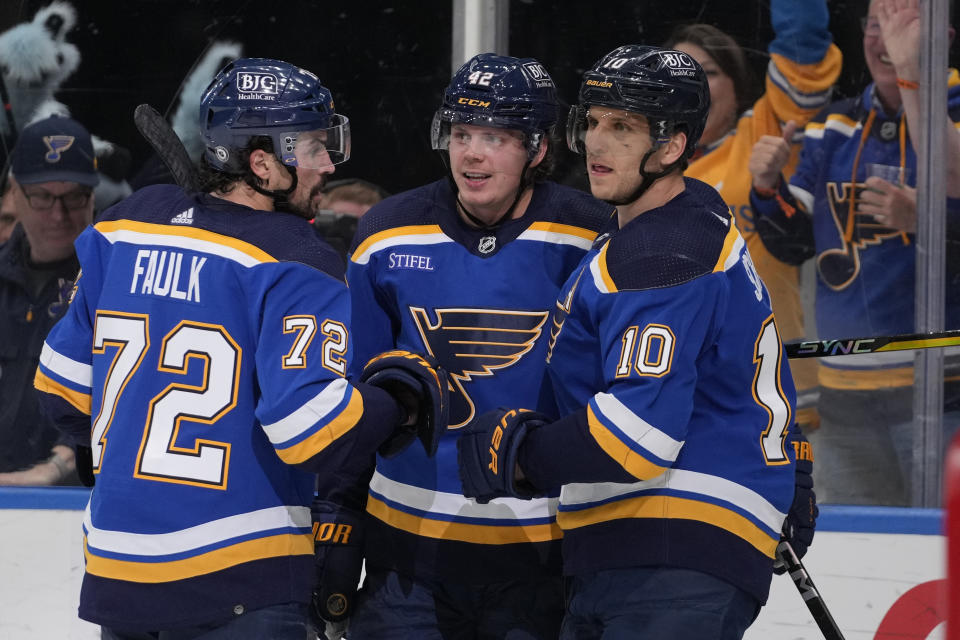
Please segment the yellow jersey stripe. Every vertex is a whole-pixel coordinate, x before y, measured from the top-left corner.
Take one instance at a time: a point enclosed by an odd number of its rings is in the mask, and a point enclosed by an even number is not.
[[[314,555],[314,546],[311,534],[282,534],[246,541],[188,558],[162,562],[141,562],[101,557],[89,549],[85,537],[84,546],[87,572],[105,578],[141,583],[160,583],[186,579],[219,571],[245,563],[275,557],[305,555]]]
[[[191,249],[232,259],[248,266],[261,263],[278,262],[275,258],[255,245],[243,241],[236,238],[193,227],[169,225],[122,220],[99,222],[93,227],[111,242],[124,241],[136,244],[158,244]]]
[[[773,558],[778,539],[772,537],[746,517],[720,506],[680,497],[659,495],[637,497],[616,501],[577,511],[559,511],[558,522],[565,531],[609,521],[631,518],[677,519],[692,520],[706,523],[731,532],[744,540],[768,557]]]
[[[808,64],[800,64],[778,53],[771,53],[770,58],[783,79],[784,79],[799,93],[802,86],[802,93],[806,95],[824,93],[831,89],[836,81],[837,75],[842,64],[842,54],[840,50],[835,44],[831,44],[822,60]],[[825,103],[828,96],[824,96],[825,99],[821,102]],[[782,89],[774,83],[776,89]],[[809,105],[799,105],[803,107]],[[835,69],[837,73],[833,73]]]
[[[356,389],[350,389],[352,395],[347,405],[340,414],[312,435],[292,446],[276,450],[279,456],[286,464],[297,464],[305,461],[321,452],[328,446],[351,430],[361,419],[363,412],[363,403],[361,394]]]
[[[45,375],[38,369],[35,375],[34,382],[35,388],[43,392],[52,394],[61,397],[79,411],[87,415],[91,415],[92,395],[73,390],[65,386]]]
[[[630,473],[637,478],[643,480],[659,476],[667,468],[652,463],[626,445],[604,425],[598,420],[592,409],[588,404],[588,422],[590,434],[603,450]]]
[[[725,271],[728,266],[727,263],[731,258],[733,253],[739,246],[738,241],[740,237],[735,225],[731,222],[730,227],[726,235],[722,249],[713,270],[714,273]]]
[[[595,286],[603,293],[613,293],[618,291],[616,286],[609,273],[606,260],[607,250],[609,246],[609,242],[607,242],[595,257],[591,260],[590,267],[594,280]]]
[[[367,510],[373,516],[393,527],[415,535],[437,539],[494,545],[539,542],[561,539],[562,535],[560,527],[554,522],[546,524],[511,526],[481,525],[453,522],[423,518],[397,510],[371,495],[368,499]]]
[[[352,262],[364,263],[370,258],[366,254],[372,250],[374,246],[380,243],[388,242],[406,236],[420,237],[425,239],[439,235],[444,237],[438,241],[449,240],[439,225],[434,224],[430,225],[409,225],[385,230],[371,235],[359,245],[351,258]]]

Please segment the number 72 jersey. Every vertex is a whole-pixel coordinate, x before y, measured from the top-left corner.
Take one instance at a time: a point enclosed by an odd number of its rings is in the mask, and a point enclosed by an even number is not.
[[[316,237],[307,223],[290,214],[260,212],[206,196],[190,196],[167,184],[141,190],[115,207],[79,237],[76,244],[83,271],[67,315],[50,332],[42,352],[36,382],[45,402],[57,412],[58,425],[91,450],[96,481],[84,525],[87,579],[81,597],[81,616],[117,627],[160,628],[191,616],[190,608],[208,614],[227,600],[253,606],[270,584],[307,602],[312,575],[311,500],[317,472],[335,471],[350,446],[330,446],[361,434],[364,404],[360,392],[344,379],[349,356],[350,301],[337,256]],[[216,583],[215,588],[190,587],[197,597],[160,597],[156,585],[175,587],[183,581]],[[144,618],[120,618],[132,610]]]
[[[611,459],[638,480],[634,483],[592,482],[563,485],[557,521],[564,530],[565,567],[568,574],[610,564],[609,549],[616,549],[624,565],[669,564],[682,557],[680,565],[716,574],[765,599],[773,555],[793,495],[795,454],[785,440],[795,412],[795,391],[766,290],[754,268],[744,242],[716,193],[701,183],[687,179],[688,190],[663,207],[642,213],[590,252],[562,289],[554,315],[547,369],[563,416],[586,407],[588,435]],[[610,542],[613,530],[625,536],[623,546]],[[710,549],[699,562],[700,549]]]

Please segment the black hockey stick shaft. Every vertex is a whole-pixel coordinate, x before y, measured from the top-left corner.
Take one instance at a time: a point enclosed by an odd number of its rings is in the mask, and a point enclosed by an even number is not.
[[[787,574],[790,576],[826,640],[845,640],[843,634],[835,621],[806,569],[800,561],[789,542],[781,539],[776,551],[776,557],[786,568]]]
[[[784,344],[789,359],[850,355],[893,351],[954,346],[960,345],[960,330],[945,330],[947,331],[884,336],[812,341],[789,342]]]
[[[196,170],[182,142],[172,128],[158,111],[148,104],[141,104],[135,109],[134,122],[138,130],[156,152],[173,177],[177,184],[188,191],[196,191],[199,187]]]

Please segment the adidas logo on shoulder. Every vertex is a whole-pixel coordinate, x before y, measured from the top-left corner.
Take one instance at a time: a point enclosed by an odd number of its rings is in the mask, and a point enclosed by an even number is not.
[[[724,226],[729,227],[730,222],[729,222],[728,218],[717,213],[718,212],[711,211],[712,214],[723,223]]]
[[[192,207],[174,216],[170,221],[170,224],[187,225],[192,225],[193,221],[193,209]]]

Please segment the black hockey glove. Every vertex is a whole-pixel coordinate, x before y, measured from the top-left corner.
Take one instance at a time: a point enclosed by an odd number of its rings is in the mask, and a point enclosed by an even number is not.
[[[781,539],[789,542],[798,559],[802,558],[813,541],[816,523],[819,512],[813,487],[812,471],[813,467],[813,451],[809,443],[798,427],[794,424],[787,437],[787,445],[794,447],[796,455],[795,476],[795,489],[794,498],[784,523]],[[777,562],[774,569],[775,573],[782,574],[786,569]]]
[[[95,476],[93,472],[92,449],[90,446],[80,445],[75,446],[75,463],[78,476],[83,486],[92,488],[95,484]]]
[[[477,416],[464,429],[457,442],[459,470],[464,496],[475,498],[478,503],[484,504],[497,497],[511,497],[528,499],[537,496],[537,490],[527,481],[517,477],[517,464],[520,446],[529,432],[549,422],[545,415],[524,409],[510,409],[500,408]]]
[[[315,500],[311,508],[315,546],[315,566],[317,582],[314,588],[310,610],[312,622],[316,625],[319,634],[332,627],[344,630],[347,618],[353,614],[363,561],[363,545],[364,537],[363,522],[364,514],[327,501]]]
[[[435,454],[441,437],[447,428],[449,420],[449,389],[447,373],[434,359],[404,350],[395,350],[382,353],[369,361],[361,374],[360,382],[379,387],[390,393],[408,414],[416,416],[416,422],[408,426],[401,426],[377,449],[383,457],[395,456],[405,449],[415,438],[419,438],[428,456]]]

